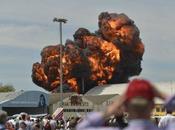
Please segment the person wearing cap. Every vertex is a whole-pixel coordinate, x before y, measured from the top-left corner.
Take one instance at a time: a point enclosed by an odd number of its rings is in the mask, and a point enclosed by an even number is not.
[[[134,79],[134,80],[130,82],[128,86],[126,91],[118,98],[117,98],[115,102],[109,106],[107,108],[104,112],[95,112],[88,114],[86,118],[79,124],[77,126],[77,130],[119,130],[119,128],[113,127],[103,127],[103,123],[105,122],[105,118],[106,119],[113,115],[117,115],[123,112],[123,107],[127,113],[128,112],[129,119],[129,123],[125,130],[159,130],[159,129],[154,123],[150,121],[152,111],[154,107],[154,98],[157,97],[162,99],[165,100],[167,96],[164,94],[158,91],[149,81],[141,79]]]

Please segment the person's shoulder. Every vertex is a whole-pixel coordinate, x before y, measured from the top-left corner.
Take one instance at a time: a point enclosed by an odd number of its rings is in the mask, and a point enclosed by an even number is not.
[[[169,114],[165,117],[174,119],[175,117],[175,116],[174,116],[170,114]]]
[[[170,117],[170,115],[165,115],[161,117],[161,120],[164,120]]]

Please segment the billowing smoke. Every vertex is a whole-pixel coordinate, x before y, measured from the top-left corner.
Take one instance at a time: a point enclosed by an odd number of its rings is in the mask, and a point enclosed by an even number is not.
[[[75,32],[74,37],[74,41],[67,40],[64,46],[62,46],[63,54],[62,53],[63,73],[63,84],[68,86],[69,90],[74,91],[80,93],[84,93],[95,86],[100,85],[106,84],[123,83],[128,82],[128,78],[135,75],[139,75],[142,69],[141,66],[141,62],[144,51],[144,46],[139,36],[139,30],[134,23],[129,17],[124,14],[120,14],[104,12],[99,15],[99,23],[98,21],[99,29],[95,33],[91,33],[88,29],[80,28]],[[34,83],[43,88],[49,91],[53,91],[59,89],[60,81],[60,45],[54,45],[52,46],[48,46],[43,49],[41,53],[41,63],[34,63],[32,71],[32,79]]]

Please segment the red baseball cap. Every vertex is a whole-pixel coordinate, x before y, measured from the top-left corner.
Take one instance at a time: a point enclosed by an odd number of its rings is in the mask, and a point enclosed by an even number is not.
[[[126,91],[126,99],[127,103],[129,101],[131,101],[131,99],[139,97],[143,98],[149,101],[153,100],[155,96],[154,95],[153,86],[149,81],[142,79],[135,79],[130,82]]]

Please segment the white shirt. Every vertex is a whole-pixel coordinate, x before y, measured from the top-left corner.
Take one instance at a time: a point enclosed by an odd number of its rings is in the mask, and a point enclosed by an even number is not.
[[[174,121],[175,123],[175,117],[173,115],[169,114],[168,114],[164,116],[160,119],[158,126],[159,128],[163,128],[167,127],[167,125]]]
[[[52,119],[50,120],[51,130],[55,130],[57,126],[57,122],[54,120]]]

